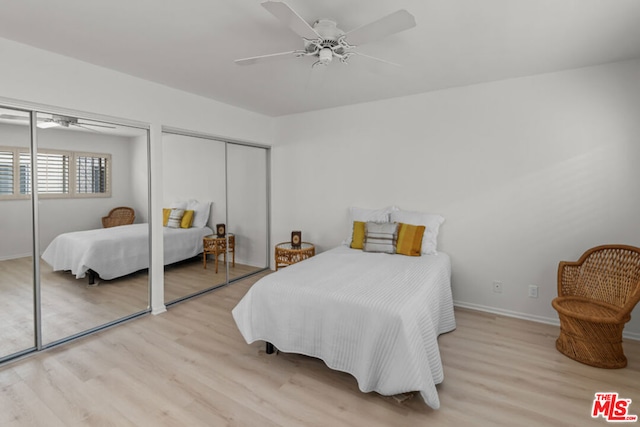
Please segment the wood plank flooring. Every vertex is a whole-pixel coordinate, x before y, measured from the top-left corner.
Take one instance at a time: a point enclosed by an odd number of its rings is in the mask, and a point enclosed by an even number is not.
[[[97,286],[87,286],[87,279],[77,279],[70,272],[55,272],[43,261],[40,265],[41,275],[42,323],[43,343],[47,344],[147,309],[149,303],[148,274],[146,270],[108,281],[99,281]],[[34,346],[33,274],[31,256],[17,259],[0,261],[0,357]],[[165,267],[165,301],[171,301],[224,283],[226,279],[224,267],[220,267],[216,275],[212,261],[204,270],[201,256]],[[228,271],[230,279],[250,274],[260,268],[238,264]]]
[[[446,379],[438,388],[441,404],[439,411],[428,408],[417,394],[401,404],[393,398],[359,391],[355,379],[347,374],[331,370],[320,360],[293,354],[266,355],[262,343],[246,344],[237,330],[230,311],[257,279],[253,277],[173,307],[159,316],[150,315],[0,368],[0,426],[429,426],[602,426],[607,424],[602,418],[592,419],[590,415],[595,392],[615,391],[632,401],[629,412],[640,415],[640,342],[625,341],[629,367],[619,370],[604,370],[586,366],[565,357],[554,349],[557,327],[461,309],[456,309],[457,329],[439,338]]]

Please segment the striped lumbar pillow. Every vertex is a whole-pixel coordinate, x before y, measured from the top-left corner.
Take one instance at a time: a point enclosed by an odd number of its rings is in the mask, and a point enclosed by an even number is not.
[[[392,254],[396,254],[396,243],[398,224],[394,223],[389,223],[367,222],[365,226],[365,235],[363,247],[363,251],[368,252],[380,252]]]
[[[397,253],[399,254],[411,256],[420,256],[421,254],[422,241],[426,226],[420,225],[410,225],[412,224],[399,223],[398,226]]]
[[[364,241],[365,233],[365,222],[357,221],[353,221],[353,236],[352,241],[350,247],[356,249],[362,249]]]
[[[171,209],[171,210],[167,224],[167,227],[174,228],[180,228],[182,218],[184,214],[185,210],[183,209]]]

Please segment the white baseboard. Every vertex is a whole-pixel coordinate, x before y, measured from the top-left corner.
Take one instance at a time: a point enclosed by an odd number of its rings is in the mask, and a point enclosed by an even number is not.
[[[459,301],[454,301],[454,306],[489,313],[536,322],[558,326],[560,325],[558,318],[553,318],[541,316],[493,307]],[[640,341],[640,333],[623,331],[623,338]]]
[[[30,257],[34,254],[31,252],[23,254],[18,254],[7,256],[0,256],[0,261],[4,261],[22,258],[29,257]]]

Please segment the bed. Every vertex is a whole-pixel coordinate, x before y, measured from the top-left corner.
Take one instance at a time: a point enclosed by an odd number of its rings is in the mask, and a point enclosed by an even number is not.
[[[111,280],[149,267],[149,224],[133,224],[114,227],[66,233],[59,235],[51,242],[42,255],[42,259],[48,263],[55,271],[70,271],[78,278],[82,278],[89,273],[89,283],[93,284],[96,275],[105,280]],[[203,237],[214,232],[208,227],[192,228],[174,228],[164,227],[164,265],[172,264],[195,256],[203,252]]]
[[[242,335],[247,342],[264,341],[282,351],[307,355],[321,359],[331,368],[349,373],[355,377],[362,392],[375,391],[383,395],[394,395],[409,392],[418,391],[426,403],[436,410],[440,406],[436,386],[444,380],[437,339],[440,334],[451,331],[456,328],[450,284],[451,270],[449,255],[442,252],[417,257],[364,252],[343,245],[259,279],[231,312]]]

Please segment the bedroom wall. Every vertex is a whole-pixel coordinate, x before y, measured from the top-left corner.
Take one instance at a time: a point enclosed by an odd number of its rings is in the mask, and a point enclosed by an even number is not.
[[[273,241],[287,240],[291,229],[302,229],[304,239],[317,243],[321,251],[337,245],[348,235],[348,206],[376,208],[394,204],[404,209],[440,213],[447,219],[441,229],[439,249],[450,254],[453,266],[453,293],[456,304],[548,322],[558,322],[550,303],[556,295],[556,273],[559,260],[576,260],[587,248],[604,243],[623,243],[640,246],[640,227],[636,224],[640,208],[640,170],[637,166],[640,150],[640,60],[452,89],[425,94],[278,118],[276,143],[272,150],[273,188]],[[625,332],[640,339],[640,307],[636,308]],[[528,285],[539,285],[539,299],[527,298]],[[492,281],[503,281],[503,293],[492,293]]]
[[[151,133],[152,217],[155,224],[153,229],[152,280],[156,291],[151,299],[154,312],[164,311],[162,300],[163,268],[161,259],[162,249],[162,228],[161,219],[162,197],[162,159],[161,126],[167,126],[216,135],[233,139],[268,144],[273,141],[274,123],[272,118],[230,106],[205,98],[49,52],[0,38],[0,55],[2,59],[0,70],[0,97],[127,119],[150,124]]]

